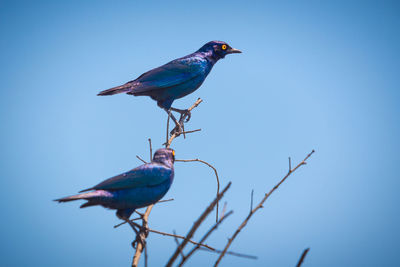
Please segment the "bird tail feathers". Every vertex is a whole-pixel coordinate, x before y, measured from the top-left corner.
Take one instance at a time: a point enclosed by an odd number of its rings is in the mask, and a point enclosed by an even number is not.
[[[131,85],[129,84],[125,84],[120,86],[115,87],[102,91],[99,94],[98,92],[98,96],[113,95],[121,93],[125,93],[130,91],[131,87]]]
[[[91,192],[79,194],[62,198],[54,200],[55,201],[60,202],[58,203],[66,202],[83,199],[88,200],[89,200],[94,197],[97,197],[98,195],[99,194],[95,191],[93,192]],[[84,205],[87,204],[86,202]]]

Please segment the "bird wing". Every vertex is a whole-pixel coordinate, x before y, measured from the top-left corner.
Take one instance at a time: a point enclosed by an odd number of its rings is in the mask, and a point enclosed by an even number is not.
[[[200,75],[204,74],[205,70],[205,65],[200,58],[194,57],[187,57],[179,59],[170,62],[164,65],[149,71],[143,74],[131,83],[136,83],[132,93],[138,94],[154,90],[162,89],[179,85],[188,81]]]
[[[151,163],[149,164],[145,164],[127,172],[113,177],[106,180],[102,182],[91,188],[80,191],[81,192],[92,190],[115,190],[132,188],[145,187],[150,187],[158,185],[169,179],[170,175],[173,170],[165,166],[158,164]]]

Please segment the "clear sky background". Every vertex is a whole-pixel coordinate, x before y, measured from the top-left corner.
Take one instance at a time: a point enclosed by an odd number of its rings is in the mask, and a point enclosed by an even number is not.
[[[112,211],[98,207],[79,210],[80,203],[56,204],[53,199],[72,194],[141,164],[136,155],[149,159],[147,138],[152,138],[154,147],[159,148],[164,143],[166,115],[150,98],[126,96],[96,97],[97,92],[133,79],[148,70],[195,51],[209,40],[222,40],[243,51],[218,62],[201,88],[185,98],[175,102],[176,107],[187,108],[200,96],[204,101],[195,111],[186,129],[202,128],[201,132],[174,141],[177,159],[202,158],[218,167],[222,185],[232,181],[232,187],[225,199],[234,213],[206,243],[220,249],[249,211],[251,189],[256,203],[287,172],[289,155],[295,165],[313,149],[317,151],[306,165],[287,180],[254,217],[232,245],[231,250],[259,256],[258,261],[226,256],[220,266],[294,266],[304,248],[311,247],[303,266],[398,266],[400,246],[399,180],[400,22],[400,6],[398,1],[71,1],[0,1],[0,58],[1,62],[0,119],[2,130],[0,134],[0,154],[1,264],[5,266],[128,266],[131,262],[133,233],[129,227],[112,228],[119,222]],[[184,234],[215,195],[215,179],[210,168],[197,163],[176,163],[175,181],[166,197],[176,200],[155,206],[150,218],[150,228]],[[150,266],[162,266],[176,247],[174,239],[151,234],[148,240]],[[189,266],[206,266],[215,262],[217,255],[201,251],[191,259]],[[195,238],[199,238],[213,222],[213,213]]]

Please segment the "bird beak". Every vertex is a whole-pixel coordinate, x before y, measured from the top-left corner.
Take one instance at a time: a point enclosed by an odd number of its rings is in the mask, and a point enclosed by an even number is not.
[[[241,53],[243,52],[237,49],[231,48],[227,51],[227,54],[240,53]]]

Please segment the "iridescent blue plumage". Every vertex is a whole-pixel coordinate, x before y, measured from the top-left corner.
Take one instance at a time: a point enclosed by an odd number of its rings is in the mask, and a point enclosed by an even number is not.
[[[169,189],[173,181],[174,173],[174,151],[168,148],[156,150],[152,162],[140,166],[134,169],[106,180],[91,188],[81,191],[82,192],[93,190],[92,192],[84,193],[68,197],[57,199],[58,202],[64,202],[82,199],[88,201],[81,206],[81,208],[97,205],[112,209],[117,209],[117,215],[120,219],[127,220],[135,209],[144,207],[155,203],[163,197]]]
[[[168,112],[171,108],[173,101],[183,97],[193,92],[201,86],[214,65],[218,60],[223,58],[228,54],[237,53],[241,53],[241,51],[230,47],[227,43],[219,41],[211,41],[206,44],[197,51],[189,55],[172,61],[164,65],[149,71],[143,74],[136,79],[119,86],[101,92],[97,95],[112,95],[120,93],[125,93],[137,96],[149,96],[157,102],[158,106],[164,109]],[[172,108],[172,110],[182,113],[186,111]]]

